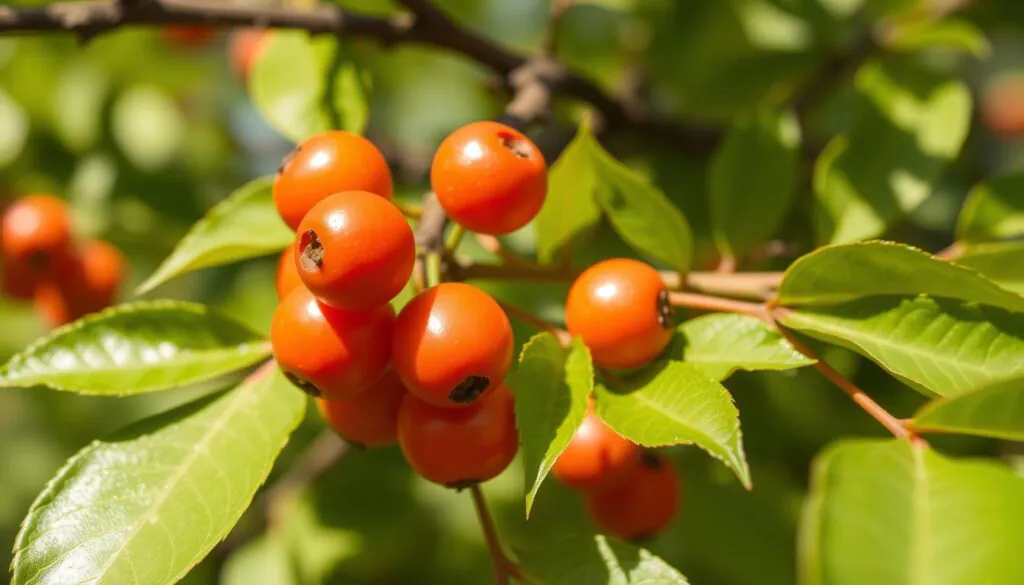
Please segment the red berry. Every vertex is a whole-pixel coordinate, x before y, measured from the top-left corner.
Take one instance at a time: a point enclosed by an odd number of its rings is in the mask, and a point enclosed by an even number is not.
[[[547,189],[547,169],[544,157],[532,141],[514,128],[495,122],[483,121],[469,124],[460,128],[447,137],[439,146],[432,161],[431,174],[431,185],[446,213],[456,222],[471,230],[481,233],[495,235],[507,234],[524,226],[537,215],[544,202]]]
[[[299,275],[295,259],[296,253],[296,242],[292,242],[282,253],[279,258],[276,271],[275,285],[278,298],[279,301],[284,299],[292,290],[303,285]]]
[[[382,447],[396,442],[399,407],[406,393],[404,385],[393,371],[388,371],[380,381],[367,391],[351,396],[333,399],[317,398],[317,403],[319,411],[328,425],[350,443],[364,447]]]
[[[58,326],[79,318],[87,314],[99,311],[113,304],[116,300],[121,286],[124,282],[127,264],[120,250],[108,242],[100,240],[90,240],[71,252],[62,256],[54,270],[54,276],[41,280],[36,288],[34,298],[37,309],[51,325]]]
[[[273,199],[278,212],[289,227],[296,229],[309,211],[317,204],[329,196],[342,191],[367,191],[388,200],[392,198],[393,184],[391,174],[384,156],[373,143],[361,136],[343,131],[329,131],[306,139],[285,159],[278,171],[273,187]]]
[[[419,294],[403,308],[398,317],[392,342],[394,367],[411,393],[426,402],[439,407],[462,407],[481,399],[503,382],[510,368],[513,355],[513,336],[509,320],[495,300],[481,290],[463,283],[442,283]]]
[[[71,240],[71,219],[65,203],[60,199],[51,195],[36,194],[22,197],[9,206],[4,212],[2,221],[2,248],[5,263],[15,266],[36,278],[52,274],[57,263],[70,252]]]
[[[668,292],[658,272],[648,265],[632,259],[610,259],[593,265],[579,276],[570,289],[566,303],[566,324],[571,334],[580,336],[591,352],[594,363],[600,367],[623,369],[635,368],[649,362],[659,355],[669,343],[673,334],[673,312],[668,300]]]
[[[395,316],[393,309],[387,304],[366,311],[354,311],[330,307],[321,303],[305,288],[300,287],[295,289],[280,303],[272,319],[270,337],[274,356],[285,375],[297,386],[311,395],[332,398],[343,398],[368,390],[379,381],[386,371],[390,358],[390,344]]]
[[[163,37],[173,44],[185,47],[197,47],[207,44],[216,36],[217,32],[214,28],[182,25],[166,26],[163,30]]]
[[[558,457],[551,470],[554,477],[573,489],[586,491],[605,489],[615,486],[633,472],[639,461],[639,447],[635,444],[613,431],[595,415],[591,407],[567,447]]]
[[[338,307],[363,309],[387,303],[404,288],[412,273],[416,254],[413,232],[402,214],[387,200],[365,191],[348,191],[332,195],[312,208],[299,226],[298,245],[295,259],[300,277],[305,286],[324,302]]]
[[[661,456],[648,452],[641,455],[641,463],[631,475],[616,486],[609,489],[585,493],[585,501],[588,512],[600,528],[623,540],[635,540],[653,536],[665,528],[676,514],[678,503],[680,484],[675,468]]]
[[[253,28],[239,30],[232,33],[229,46],[231,67],[235,74],[242,80],[247,80],[253,65],[269,38],[269,32],[264,29]]]
[[[398,434],[399,445],[408,463],[419,475],[432,482],[452,487],[463,487],[492,479],[508,467],[518,451],[518,436],[516,431],[513,398],[507,387],[501,385],[495,391],[468,408],[456,409],[435,407],[420,400],[410,393],[405,396],[399,411]]]

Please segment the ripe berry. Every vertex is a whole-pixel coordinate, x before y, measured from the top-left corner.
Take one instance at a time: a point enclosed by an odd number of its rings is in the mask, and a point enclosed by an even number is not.
[[[270,339],[274,356],[286,377],[301,389],[312,395],[330,398],[344,398],[367,390],[379,381],[387,369],[390,358],[390,342],[396,315],[388,303],[367,311],[354,311],[330,307],[321,303],[305,288],[297,287],[279,305],[272,318]]]
[[[463,283],[442,283],[419,294],[403,308],[398,317],[392,342],[394,367],[410,392],[421,400],[439,407],[461,407],[478,400],[503,382],[511,365],[513,349],[513,336],[509,320],[495,300],[481,290]]]
[[[35,276],[41,276],[51,273],[62,256],[69,252],[71,239],[71,220],[65,204],[62,200],[51,195],[39,194],[22,197],[5,210],[2,220],[2,248],[5,261],[13,265],[23,267],[26,273]]]
[[[100,240],[90,240],[59,259],[53,276],[39,282],[34,294],[36,308],[51,325],[58,326],[103,309],[114,303],[125,279],[126,262],[122,253],[110,243]]]
[[[1024,86],[1024,75],[1018,73],[1001,76],[988,84],[983,90],[980,102],[980,115],[983,122],[993,133],[1008,138],[1018,137],[1024,133]]]
[[[680,486],[677,474],[673,466],[661,456],[647,452],[641,456],[640,464],[631,475],[618,485],[606,490],[587,492],[584,497],[588,512],[600,528],[624,540],[637,540],[653,536],[667,526],[676,513]]]
[[[430,481],[451,487],[461,488],[491,479],[505,470],[514,458],[518,449],[518,437],[515,425],[513,397],[505,385],[501,385],[494,392],[470,407],[462,409],[439,408],[423,402],[410,393],[406,395],[399,410],[398,441],[406,460],[419,475]]]
[[[573,489],[584,491],[606,489],[615,486],[634,471],[639,461],[639,447],[613,431],[595,415],[591,408],[567,447],[556,460],[551,470],[554,477]]]
[[[282,253],[279,258],[276,271],[275,283],[278,300],[283,300],[296,287],[303,286],[298,271],[295,259],[296,242],[292,242]]]
[[[672,339],[673,312],[668,300],[668,292],[657,271],[642,262],[629,259],[612,259],[597,263],[582,273],[571,286],[566,303],[566,324],[571,334],[579,336],[591,351],[594,363],[600,367],[626,369],[637,367],[650,361],[662,352]]]
[[[318,203],[332,194],[344,191],[367,191],[389,200],[392,196],[393,186],[391,174],[383,155],[372,142],[358,135],[342,131],[330,131],[309,137],[298,145],[285,159],[279,169],[273,187],[273,198],[278,212],[288,226],[296,230],[304,216]]]
[[[322,301],[337,307],[364,309],[387,303],[402,290],[410,278],[415,261],[415,244],[412,230],[402,214],[387,200],[366,191],[347,191],[332,195],[314,206],[300,224],[295,259],[302,282]]]
[[[461,127],[446,138],[439,146],[432,161],[431,174],[431,185],[446,213],[456,222],[473,231],[494,235],[506,234],[521,228],[537,215],[544,202],[547,189],[547,168],[543,155],[532,141],[514,128],[495,122],[481,121]]]
[[[316,402],[320,413],[329,426],[349,443],[364,447],[380,447],[394,443],[397,439],[398,410],[407,390],[393,370],[389,370],[380,381],[367,391],[351,396],[334,399],[317,398]]]

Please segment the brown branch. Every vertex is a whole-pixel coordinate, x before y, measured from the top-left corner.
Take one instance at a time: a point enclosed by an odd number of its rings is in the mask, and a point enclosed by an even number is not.
[[[678,307],[683,307],[701,310],[738,313],[755,317],[769,321],[768,308],[763,304],[740,301],[702,294],[681,292],[670,292],[668,298],[671,305]]]
[[[506,314],[519,320],[537,329],[550,333],[556,337],[556,338],[563,347],[568,347],[572,340],[572,336],[569,332],[550,323],[530,312],[515,306],[496,299]]]
[[[557,52],[557,46],[563,20],[566,14],[573,6],[575,0],[550,0],[550,9],[548,21],[541,38],[540,45],[540,53],[554,56]]]
[[[509,80],[513,72],[527,65],[529,57],[510,50],[456,23],[426,0],[401,0],[411,13],[388,18],[364,15],[325,3],[309,9],[256,6],[206,0],[153,0],[124,4],[114,0],[92,0],[87,2],[58,2],[39,7],[0,7],[0,33],[72,32],[86,38],[124,26],[157,26],[169,24],[186,24],[211,27],[242,26],[301,29],[314,33],[375,40],[387,45],[402,43],[427,45],[445,49],[469,58]],[[587,77],[553,61],[537,71],[538,78],[564,95],[590,103],[600,114],[608,130],[631,132],[670,143],[684,152],[707,155],[716,143],[719,135],[717,131],[692,127],[670,120],[634,111]],[[525,118],[522,112],[514,111],[514,115]]]
[[[922,441],[907,428],[902,421],[891,414],[883,407],[868,396],[865,392],[819,357],[816,353],[784,327],[777,327],[780,333],[801,353],[810,359],[815,360],[814,367],[831,382],[842,390],[861,408],[880,423],[897,438],[918,442]]]
[[[518,566],[508,558],[502,548],[482,491],[478,484],[474,484],[470,489],[475,509],[484,533],[485,542],[493,563],[495,571],[496,585],[509,585],[511,579],[522,580],[521,572]]]

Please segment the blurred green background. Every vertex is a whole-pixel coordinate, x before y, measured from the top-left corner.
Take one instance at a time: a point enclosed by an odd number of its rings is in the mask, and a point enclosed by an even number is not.
[[[292,145],[262,121],[229,59],[229,30],[196,47],[173,43],[158,29],[134,29],[105,34],[83,47],[70,36],[0,38],[0,198],[46,190],[70,201],[79,235],[108,238],[128,255],[132,270],[123,299],[165,258],[192,223],[244,181],[272,173]],[[787,99],[817,75],[829,58],[875,28],[879,17],[915,3],[911,0],[580,0],[565,20],[558,55],[614,92],[638,69],[647,73],[649,98],[656,108],[682,120],[718,128],[764,100]],[[352,452],[267,533],[258,508],[187,578],[188,583],[480,584],[491,580],[491,570],[470,499],[413,478],[395,447],[378,452]],[[882,436],[883,430],[811,369],[778,374],[735,376],[727,383],[739,405],[756,490],[745,493],[726,469],[692,448],[672,449],[684,471],[685,496],[680,518],[649,547],[701,585],[792,584],[796,526],[810,459],[825,444],[843,434]],[[355,57],[371,76],[369,135],[393,154],[400,195],[414,200],[425,190],[430,155],[438,142],[459,124],[499,114],[507,97],[496,90],[489,73],[466,59],[423,47],[380,48],[370,41],[353,44]],[[0,560],[6,566],[18,524],[37,493],[67,457],[98,436],[195,396],[199,388],[124,399],[90,398],[40,390],[0,392]],[[976,119],[963,154],[925,204],[886,236],[936,251],[950,242],[952,225],[968,187],[994,173],[1024,168],[1024,139],[992,130],[981,107],[996,81],[1024,72],[1024,4],[1017,0],[976,1],[957,14],[984,30],[993,48],[985,60],[943,49],[916,57],[955,72],[974,90]],[[275,256],[183,276],[144,296],[207,302],[266,332],[276,301],[273,284]],[[706,222],[706,159],[682,157],[668,145],[637,141],[610,143],[610,150],[647,174],[685,210],[698,238],[702,269],[716,262]],[[486,487],[502,533],[513,546],[529,543],[531,534],[590,528],[577,497],[551,481],[542,490],[529,523],[522,518],[522,469],[517,465]],[[524,51],[535,49],[549,11],[545,0],[444,0],[437,3],[460,23]],[[922,400],[873,365],[835,348],[825,357],[902,416]],[[29,304],[0,298],[0,352],[6,358],[46,331]],[[487,283],[486,288],[505,300],[558,319],[564,287]],[[845,88],[841,86],[810,119],[805,135],[822,141],[846,123]],[[803,192],[780,239],[801,251],[809,250],[809,193]],[[274,470],[278,475],[321,428],[317,416],[309,416]],[[951,452],[996,453],[1002,446],[978,439],[935,440]],[[586,256],[626,253],[606,228]],[[388,13],[387,1],[364,0],[341,3],[363,12]],[[782,269],[789,259],[752,260],[744,269]],[[509,237],[509,245],[529,250],[529,233]],[[1024,118],[1024,91],[1009,102]]]

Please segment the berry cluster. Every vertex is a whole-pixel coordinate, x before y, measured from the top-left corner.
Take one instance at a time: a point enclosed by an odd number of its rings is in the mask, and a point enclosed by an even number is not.
[[[284,160],[274,183],[273,201],[284,222],[297,232],[295,241],[279,258],[276,283],[280,302],[272,321],[271,340],[276,360],[290,381],[316,398],[320,414],[337,433],[352,443],[374,448],[397,442],[410,466],[424,478],[443,485],[460,487],[494,478],[508,466],[519,450],[512,395],[504,383],[513,359],[513,335],[507,315],[493,298],[469,284],[446,282],[422,290],[396,315],[390,302],[407,284],[415,265],[416,249],[412,230],[400,210],[392,204],[393,179],[382,153],[367,139],[339,130],[308,137]],[[467,229],[497,237],[522,228],[538,214],[547,194],[547,165],[536,145],[516,129],[494,122],[476,122],[456,130],[441,143],[431,163],[431,185],[447,216]],[[642,449],[606,427],[591,408],[584,422],[554,468],[555,477],[585,493],[589,510],[601,527],[628,539],[661,531],[675,513],[678,481],[674,470],[662,456]],[[656,270],[636,260],[612,259],[591,266],[573,284],[566,303],[567,328],[591,348],[595,365],[615,370],[632,369],[652,361],[667,347],[672,335],[673,317],[665,286]]]
[[[19,198],[6,208],[0,221],[3,283],[5,293],[14,298],[33,301],[38,313],[51,327],[59,326],[106,307],[113,303],[125,278],[126,262],[120,251],[109,242],[92,239],[80,241],[74,237],[70,213],[62,199],[46,194],[30,194]]]

